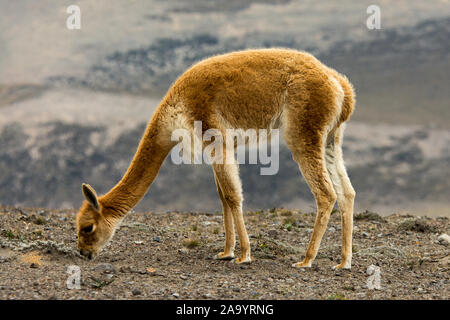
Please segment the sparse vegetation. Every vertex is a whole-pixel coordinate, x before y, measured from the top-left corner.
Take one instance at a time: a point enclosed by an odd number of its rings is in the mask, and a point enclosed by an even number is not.
[[[97,277],[90,277],[91,280],[93,280],[92,287],[97,289],[101,289],[106,286],[109,285],[114,282],[115,279],[112,279],[108,281],[96,278]]]
[[[36,252],[31,252],[22,256],[22,261],[30,265],[35,265],[39,266],[42,265],[42,255]]]
[[[404,221],[398,226],[398,230],[403,231],[410,231],[426,233],[427,232],[436,232],[437,230],[435,227],[427,223],[425,220],[421,219],[417,219],[413,218],[414,219],[408,219]]]
[[[355,288],[352,286],[344,286],[343,289],[347,291],[355,291]]]
[[[293,215],[292,211],[283,209],[282,211],[281,209],[280,215],[285,217],[289,217]]]
[[[46,220],[41,216],[40,215],[36,216],[35,220],[35,224],[40,225],[46,224]]]
[[[386,222],[379,214],[366,210],[366,211],[356,214],[355,213],[354,219],[357,220],[364,220],[373,221]]]
[[[189,249],[193,249],[200,246],[201,244],[201,242],[197,239],[185,239],[183,242],[183,246],[187,247]]]
[[[16,237],[12,231],[8,229],[9,230],[5,230],[4,233],[10,240],[15,238]]]
[[[340,293],[335,293],[328,296],[328,298],[326,299],[331,300],[347,300],[345,296],[346,295],[344,295]]]

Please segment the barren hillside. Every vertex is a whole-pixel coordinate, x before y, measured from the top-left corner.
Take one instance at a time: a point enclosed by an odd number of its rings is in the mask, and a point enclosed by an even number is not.
[[[172,212],[162,213],[132,213],[127,216],[108,247],[93,262],[83,258],[76,252],[76,235],[73,211],[4,207],[0,207],[0,299],[449,299],[449,244],[439,235],[450,232],[448,218],[431,218],[402,215],[391,215],[383,218],[376,213],[364,212],[355,216],[352,270],[331,270],[340,259],[340,227],[338,213],[333,213],[314,266],[309,269],[295,269],[290,265],[302,259],[313,227],[314,214],[297,210],[277,209],[245,213],[254,261],[248,265],[237,265],[233,262],[213,260],[214,256],[223,249],[224,237],[221,214],[215,213]],[[80,289],[67,289],[67,267],[76,265],[81,271]],[[370,289],[368,269],[372,264],[380,270],[380,290]]]

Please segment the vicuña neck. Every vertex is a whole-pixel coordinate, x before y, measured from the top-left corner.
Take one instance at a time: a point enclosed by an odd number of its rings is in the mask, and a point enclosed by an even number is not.
[[[141,140],[137,151],[129,167],[120,182],[107,193],[99,199],[102,206],[116,218],[121,218],[128,212],[141,200],[156,177],[163,162],[173,145],[169,141],[165,141],[167,136],[165,126],[161,124],[161,106],[155,113],[155,114],[147,126],[146,130]]]

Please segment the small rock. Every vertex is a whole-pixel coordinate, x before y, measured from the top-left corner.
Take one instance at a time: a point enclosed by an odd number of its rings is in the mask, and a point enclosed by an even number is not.
[[[366,238],[370,237],[368,236],[370,235],[366,232],[362,232],[362,236]]]
[[[39,266],[39,265],[35,263],[31,263],[30,268],[38,268]]]
[[[299,228],[303,228],[307,225],[305,225],[300,221],[294,221],[292,225]]]
[[[176,298],[180,297],[179,296],[179,294],[175,292],[175,293],[172,294],[172,296],[174,296]]]
[[[134,289],[133,288],[132,293],[134,296],[140,295],[143,293],[138,289]]]
[[[180,278],[184,280],[187,280],[189,278],[185,275],[180,275]]]
[[[450,237],[449,235],[444,233],[439,236],[437,240],[438,240],[440,244],[447,245],[449,245],[450,243]]]
[[[450,266],[450,256],[447,256],[439,260],[438,265],[447,268]]]
[[[107,280],[111,280],[114,276],[113,274],[106,274],[105,277]]]
[[[337,230],[333,227],[330,227],[329,230],[329,232],[333,233]]]
[[[269,230],[267,232],[268,236],[274,238],[278,236],[278,231],[274,229]]]
[[[120,272],[125,273],[131,273],[132,271],[131,267],[127,266],[121,266],[120,268]]]
[[[157,236],[153,238],[153,241],[161,243],[159,242],[161,242],[161,238],[158,236]]]
[[[286,281],[286,283],[294,283],[294,280],[290,278],[287,278]]]
[[[254,290],[251,292],[252,297],[253,296],[257,296],[258,294],[258,292]]]
[[[116,274],[117,272],[116,268],[111,264],[107,263],[100,263],[102,264],[98,264],[95,268],[95,271],[102,273],[112,273]]]
[[[143,244],[143,241],[134,241],[134,244],[141,245]]]

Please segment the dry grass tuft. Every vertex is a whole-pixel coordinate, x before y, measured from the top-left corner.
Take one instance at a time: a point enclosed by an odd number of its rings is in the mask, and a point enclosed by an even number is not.
[[[22,257],[22,261],[28,264],[41,265],[43,264],[42,259],[43,257],[37,253],[35,252],[32,252],[28,253],[23,256]]]
[[[187,247],[188,249],[192,249],[196,247],[200,246],[200,241],[196,239],[185,239],[183,242],[183,246]]]

